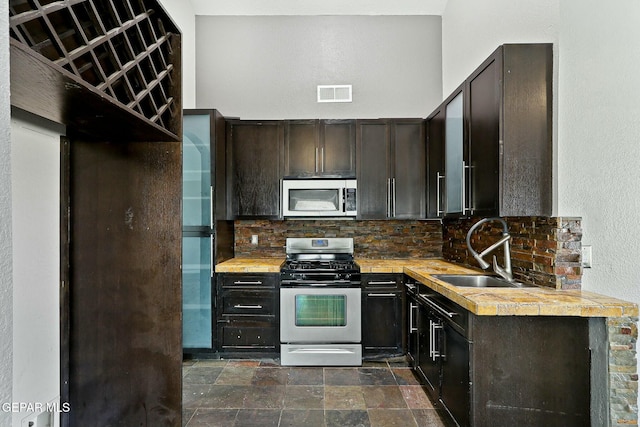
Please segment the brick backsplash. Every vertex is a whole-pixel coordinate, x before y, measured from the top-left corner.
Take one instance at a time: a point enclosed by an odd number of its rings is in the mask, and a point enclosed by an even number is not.
[[[440,221],[382,220],[378,221],[328,220],[294,220],[280,221],[258,220],[237,220],[235,224],[235,257],[285,257],[285,241],[287,237],[354,237],[354,249],[356,257],[369,259],[382,258],[442,258],[442,227]],[[251,235],[258,235],[258,245],[251,245]]]
[[[581,289],[582,268],[581,263],[581,242],[582,236],[581,219],[572,217],[505,217],[511,237],[511,257],[514,276],[517,280],[558,289]],[[467,250],[466,235],[469,228],[481,218],[464,218],[462,219],[444,219],[443,224],[443,256],[446,260],[474,267],[479,266]],[[475,250],[479,252],[497,240],[502,230],[500,222],[490,222],[481,226],[472,237],[472,244]],[[495,252],[501,266],[504,259],[501,249]]]
[[[397,220],[363,221],[341,220],[292,220],[282,221],[260,220],[235,220],[235,257],[284,257],[286,237],[353,237],[356,257],[372,259],[379,258],[443,258],[449,261],[473,267],[479,267],[468,251],[466,244],[466,232],[480,218],[459,218],[440,221]],[[581,219],[573,217],[506,217],[511,237],[512,267],[516,280],[559,289],[581,289],[582,268],[581,263],[581,242],[582,236]],[[501,232],[501,226],[497,221],[482,225],[473,235],[472,243],[478,252],[493,243]],[[251,245],[251,235],[258,235],[259,245]],[[495,253],[502,264],[503,255],[498,249]]]

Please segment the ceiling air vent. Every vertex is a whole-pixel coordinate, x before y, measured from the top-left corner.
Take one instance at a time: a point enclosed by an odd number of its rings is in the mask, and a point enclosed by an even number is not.
[[[352,102],[352,85],[317,85],[317,102],[321,103],[334,102]]]

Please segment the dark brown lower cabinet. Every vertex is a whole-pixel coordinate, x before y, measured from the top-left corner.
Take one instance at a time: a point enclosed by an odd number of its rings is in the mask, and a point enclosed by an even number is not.
[[[440,397],[441,375],[441,364],[439,356],[434,353],[434,348],[442,346],[441,341],[441,324],[438,316],[433,313],[427,306],[418,299],[415,306],[417,329],[417,355],[415,363],[415,368],[423,381],[425,388],[430,395],[432,399],[437,401]],[[439,329],[435,328],[439,325]]]
[[[606,390],[607,365],[605,320],[601,318],[546,316],[477,316],[423,285],[417,284],[418,296],[408,298],[409,321],[416,323],[418,343],[409,347],[414,369],[444,416],[449,417],[459,426],[488,427],[535,426],[585,426],[598,425],[592,420],[606,419],[607,397],[599,388]]]
[[[404,352],[403,336],[404,326],[404,292],[402,274],[362,274],[362,335],[363,357],[368,358],[401,356]]]
[[[606,372],[608,363],[603,359],[592,361],[590,343],[590,322],[588,318],[573,317],[521,316],[473,316],[470,367],[473,395],[471,425],[476,426],[591,426],[591,414],[601,411],[591,399],[591,376],[594,371]]]
[[[419,307],[417,297],[417,286],[414,280],[405,275],[406,305],[405,327],[406,333],[406,355],[410,367],[417,369],[418,357],[418,346],[419,342],[418,331],[418,311]]]
[[[218,273],[216,277],[217,342],[216,347],[220,353],[274,353],[279,351],[279,321],[278,274],[262,274]]]

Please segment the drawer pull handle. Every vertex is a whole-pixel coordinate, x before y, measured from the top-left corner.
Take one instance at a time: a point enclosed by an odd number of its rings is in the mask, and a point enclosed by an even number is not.
[[[262,285],[262,281],[235,281],[234,284],[237,285]]]
[[[391,293],[368,293],[367,297],[395,297],[396,295],[397,294]]]
[[[397,284],[396,281],[371,281],[367,283],[369,284],[367,285],[393,285],[395,286]]]
[[[261,309],[264,307],[261,305],[244,305],[238,304],[233,306],[235,307],[233,308],[240,309]]]
[[[460,314],[455,312],[450,312],[443,308],[427,297],[423,295],[420,295],[419,298],[429,306],[439,313],[439,314],[449,317],[447,318],[452,318],[456,316]]]

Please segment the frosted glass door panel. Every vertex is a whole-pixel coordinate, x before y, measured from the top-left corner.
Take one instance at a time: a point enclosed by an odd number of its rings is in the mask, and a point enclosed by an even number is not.
[[[182,266],[183,296],[183,349],[211,349],[213,344],[212,311],[212,239],[211,160],[211,114],[185,114],[183,118],[183,256]]]
[[[212,344],[211,261],[211,237],[183,237],[183,348],[211,348]]]
[[[210,115],[184,115],[183,153],[183,226],[210,226],[211,222],[211,163],[210,140]]]
[[[445,213],[462,213],[464,208],[463,195],[464,162],[463,151],[463,95],[461,91],[446,107],[445,124],[445,186],[446,200]]]

